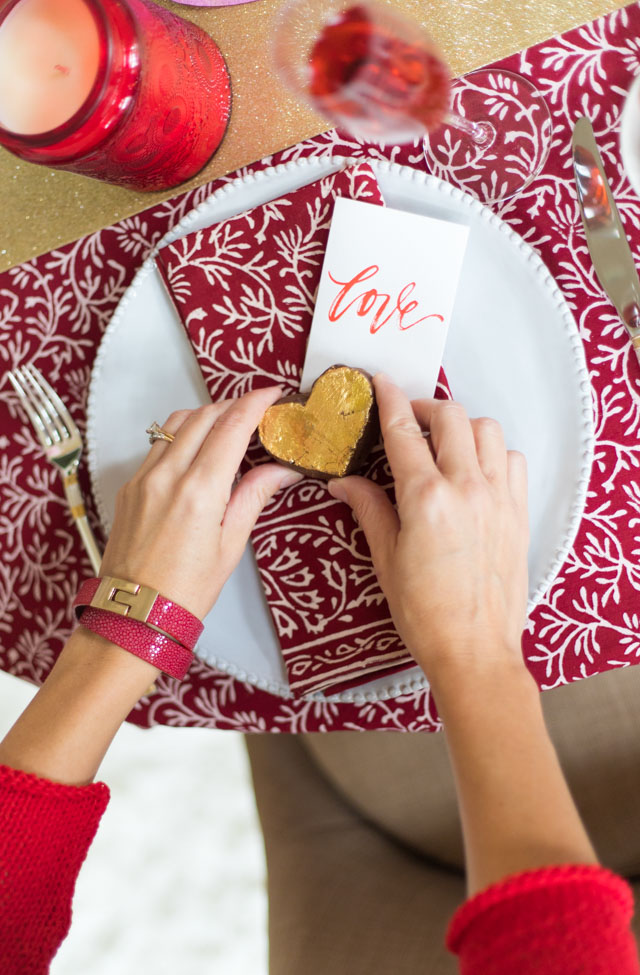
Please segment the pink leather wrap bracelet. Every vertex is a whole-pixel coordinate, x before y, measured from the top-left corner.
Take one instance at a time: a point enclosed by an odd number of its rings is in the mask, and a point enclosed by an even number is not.
[[[80,621],[82,626],[140,658],[147,661],[169,676],[182,680],[186,674],[193,659],[193,652],[166,635],[134,619],[124,619],[120,616],[107,610],[97,609],[90,606],[83,610]]]
[[[147,629],[154,628],[192,652],[203,630],[203,624],[196,616],[150,587],[118,578],[106,577],[86,580],[81,586],[73,603],[78,618],[82,616],[84,607],[89,607],[110,612],[114,618],[146,624]]]

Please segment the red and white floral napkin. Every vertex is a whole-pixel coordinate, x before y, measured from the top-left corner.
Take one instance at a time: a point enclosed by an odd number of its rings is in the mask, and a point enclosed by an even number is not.
[[[297,393],[335,198],[338,194],[379,205],[385,205],[372,168],[365,163],[341,171],[209,228],[194,232],[161,250],[156,261],[189,335],[213,400],[277,382]],[[324,482],[307,479],[278,495],[258,520],[252,539],[261,580],[277,632],[292,691],[299,694],[322,690],[342,690],[376,675],[414,665],[395,630],[374,573],[368,546],[348,507],[328,496]],[[390,490],[392,482],[381,446],[372,455],[365,474]],[[249,464],[262,463],[268,458],[258,444],[249,452]]]

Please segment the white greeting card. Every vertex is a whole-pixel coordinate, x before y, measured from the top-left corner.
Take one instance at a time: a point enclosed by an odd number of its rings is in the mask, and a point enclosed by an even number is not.
[[[468,235],[468,227],[434,218],[338,197],[335,205],[301,380],[301,390],[307,393],[316,378],[329,366],[339,363],[366,370],[372,374],[382,370],[413,399],[434,395]]]

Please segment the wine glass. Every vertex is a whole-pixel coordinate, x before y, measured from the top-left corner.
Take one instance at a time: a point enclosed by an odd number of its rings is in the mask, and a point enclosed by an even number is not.
[[[425,159],[432,172],[487,202],[506,199],[524,188],[540,171],[548,155],[551,138],[551,116],[545,101],[532,83],[509,72],[490,69],[474,72],[452,84],[448,67],[430,36],[422,27],[387,5],[370,0],[293,0],[281,11],[274,38],[274,62],[284,82],[321,114],[356,137],[385,144],[408,142],[424,136]]]

